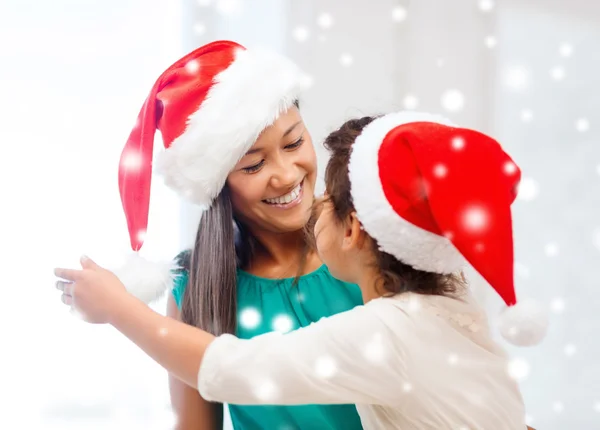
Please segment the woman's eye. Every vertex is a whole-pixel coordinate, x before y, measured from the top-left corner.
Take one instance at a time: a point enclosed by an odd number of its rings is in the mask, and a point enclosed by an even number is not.
[[[243,171],[247,173],[254,173],[258,171],[264,164],[264,160],[261,160],[260,162],[254,165],[248,167],[242,168]]]
[[[293,143],[290,144],[285,146],[285,149],[292,150],[297,148],[301,146],[304,141],[304,138],[302,137],[301,136],[298,140]]]

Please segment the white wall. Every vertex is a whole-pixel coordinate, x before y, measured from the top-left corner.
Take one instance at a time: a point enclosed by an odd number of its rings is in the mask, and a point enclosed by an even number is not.
[[[53,268],[60,265],[77,267],[79,254],[84,252],[103,264],[117,263],[130,249],[117,186],[118,158],[140,108],[158,74],[181,54],[179,11],[177,2],[162,0],[77,1],[55,0],[51,2],[14,0],[1,2],[0,11],[0,141],[4,147],[0,160],[0,252],[3,272],[0,361],[1,429],[164,429],[170,426],[167,374],[110,327],[86,325],[70,316],[54,286]],[[150,257],[171,256],[178,250],[178,201],[155,180],[146,252]]]

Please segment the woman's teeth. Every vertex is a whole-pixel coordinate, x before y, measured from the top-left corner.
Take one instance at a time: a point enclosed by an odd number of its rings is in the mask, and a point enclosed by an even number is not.
[[[269,199],[265,199],[266,202],[270,204],[281,204],[279,205],[287,204],[297,199],[300,194],[302,187],[302,183],[299,183],[293,190],[287,194],[274,198]]]

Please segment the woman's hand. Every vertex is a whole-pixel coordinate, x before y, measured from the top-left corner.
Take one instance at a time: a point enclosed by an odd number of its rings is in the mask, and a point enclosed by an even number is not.
[[[101,267],[85,256],[81,260],[82,270],[77,270],[57,268],[54,272],[56,276],[63,279],[56,282],[56,287],[63,292],[62,297],[63,302],[81,314],[86,322],[99,324],[111,322],[112,313],[118,307],[114,305],[129,295],[124,286],[115,274]]]

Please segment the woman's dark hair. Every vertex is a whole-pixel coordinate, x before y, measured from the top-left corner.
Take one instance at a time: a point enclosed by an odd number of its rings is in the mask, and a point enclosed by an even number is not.
[[[326,168],[325,177],[325,183],[329,201],[332,203],[335,216],[338,222],[344,222],[350,214],[355,211],[351,194],[348,166],[353,143],[365,127],[378,117],[367,117],[349,120],[325,139],[324,145],[331,155]],[[412,292],[431,295],[445,295],[454,293],[456,289],[463,281],[455,275],[443,275],[414,269],[400,261],[393,256],[380,250],[375,240],[373,238],[373,250],[377,267],[380,272],[380,284],[376,287],[382,287],[388,293],[394,294],[406,292]]]
[[[177,255],[177,263],[189,275],[181,306],[181,318],[183,322],[198,327],[215,335],[227,333],[235,334],[237,322],[237,267],[243,268],[248,266],[260,245],[243,223],[236,219],[230,197],[229,189],[226,184],[209,209],[202,214],[193,249]],[[310,247],[307,245],[302,256],[297,280],[303,270]],[[294,105],[299,108],[297,100]]]

